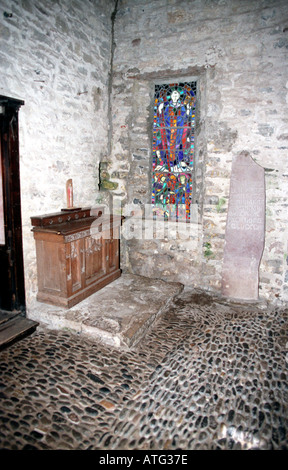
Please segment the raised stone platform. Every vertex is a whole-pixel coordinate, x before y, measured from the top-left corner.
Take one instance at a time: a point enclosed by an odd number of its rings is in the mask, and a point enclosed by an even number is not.
[[[68,329],[80,334],[88,335],[101,343],[107,344],[115,347],[130,348],[136,345],[150,328],[157,316],[164,312],[173,300],[183,289],[183,285],[179,283],[171,283],[130,274],[122,274],[121,277],[68,310],[63,308],[37,302],[30,309],[27,316],[31,319],[36,320],[49,328],[58,329]]]

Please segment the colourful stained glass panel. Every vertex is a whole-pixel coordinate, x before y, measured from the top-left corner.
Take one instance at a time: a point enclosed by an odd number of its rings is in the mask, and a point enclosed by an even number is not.
[[[161,213],[168,217],[174,216],[183,218],[183,207],[185,219],[190,219],[190,208],[192,201],[192,182],[194,154],[194,137],[196,94],[196,82],[155,85],[154,106],[153,141],[153,161],[152,202],[155,213]]]

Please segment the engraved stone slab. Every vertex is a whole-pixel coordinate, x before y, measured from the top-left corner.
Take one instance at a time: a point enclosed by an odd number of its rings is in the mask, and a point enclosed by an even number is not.
[[[265,239],[265,179],[264,168],[260,167],[250,156],[248,152],[242,152],[233,159],[230,186],[229,204],[225,237],[224,260],[222,274],[222,294],[227,297],[246,300],[258,300],[259,275],[259,267],[264,247]]]

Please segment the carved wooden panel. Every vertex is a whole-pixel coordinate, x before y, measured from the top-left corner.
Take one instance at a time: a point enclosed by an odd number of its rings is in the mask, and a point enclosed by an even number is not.
[[[105,240],[105,250],[106,264],[107,272],[111,272],[114,270],[119,269],[119,241],[117,238],[113,238],[113,233],[112,229],[111,229],[109,238]]]
[[[68,295],[73,293],[82,288],[82,277],[83,255],[83,247],[84,243],[82,238],[81,240],[76,240],[66,245],[67,274]]]
[[[102,237],[97,239],[90,237],[85,237],[85,269],[86,283],[89,284],[95,281],[101,277],[105,274],[105,270],[104,247]]]

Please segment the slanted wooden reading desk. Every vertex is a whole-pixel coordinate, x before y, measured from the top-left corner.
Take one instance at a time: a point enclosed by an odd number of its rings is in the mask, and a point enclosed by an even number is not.
[[[121,216],[111,215],[104,215],[103,207],[99,206],[93,209],[89,208],[70,210],[63,210],[59,213],[47,214],[40,216],[30,217],[36,245],[38,288],[37,300],[46,303],[69,308],[76,304],[119,277],[121,275],[119,259]]]

